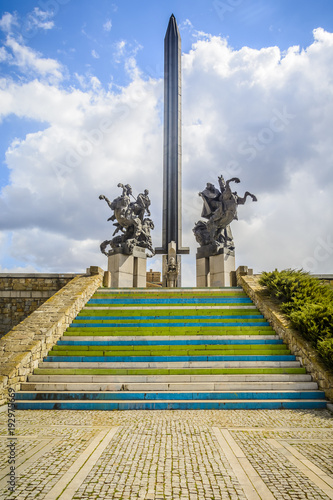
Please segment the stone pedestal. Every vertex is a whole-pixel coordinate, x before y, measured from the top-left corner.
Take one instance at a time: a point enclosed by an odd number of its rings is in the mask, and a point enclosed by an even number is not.
[[[134,247],[132,255],[126,255],[120,252],[116,252],[108,257],[108,270],[111,274],[111,288],[146,288],[146,258],[145,249],[138,247]]]
[[[196,284],[198,288],[209,287],[223,287],[236,286],[235,263],[235,256],[234,252],[223,251],[216,255],[211,255],[205,256],[205,252],[203,252],[201,247],[197,253],[196,264]]]
[[[202,288],[209,287],[210,285],[210,278],[209,261],[209,257],[201,257],[201,258],[197,256],[196,261],[196,285],[198,288]]]

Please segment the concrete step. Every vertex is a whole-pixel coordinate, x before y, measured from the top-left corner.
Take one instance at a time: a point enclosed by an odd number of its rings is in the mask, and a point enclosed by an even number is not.
[[[257,309],[255,305],[251,304],[241,304],[235,305],[221,304],[217,306],[207,305],[202,306],[200,305],[174,305],[171,307],[167,304],[159,306],[154,304],[154,311],[163,310],[163,311],[172,310],[190,310],[188,309],[196,310],[200,310],[204,309],[208,310],[217,309]],[[90,311],[94,310],[99,311],[122,311],[125,309],[129,311],[151,310],[151,305],[149,304],[144,305],[140,305],[132,306],[128,305],[124,306],[120,305],[116,306],[106,306],[106,305],[95,307],[92,305],[83,307],[81,311]]]
[[[97,311],[94,309],[93,311],[85,312],[80,312],[76,317],[73,322],[84,321],[98,321],[102,322],[117,321],[151,321],[166,320],[170,321],[183,320],[224,320],[238,320],[248,319],[263,320],[263,315],[258,312],[254,312],[250,310],[244,311],[235,310],[233,313],[227,311],[222,314],[214,311],[207,315],[206,311],[194,314],[190,312],[188,314],[172,311],[166,313],[158,312],[151,310],[149,315],[146,312],[130,314],[130,312],[123,310],[121,314],[119,311],[112,312]]]
[[[223,391],[194,392],[181,390],[181,392],[168,390],[170,391],[156,392],[151,391],[145,392],[140,391],[136,392],[122,391],[102,391],[90,392],[82,391],[74,392],[62,391],[40,392],[19,392],[16,396],[16,400],[57,400],[61,401],[70,400],[89,400],[96,401],[105,400],[109,401],[140,400],[152,400],[161,401],[166,400],[170,401],[177,400],[207,400],[211,401],[218,400],[267,400],[310,399],[314,400],[321,399],[325,399],[325,392],[316,390],[314,391],[250,391],[237,392]]]
[[[84,335],[77,336],[63,335],[60,341],[62,342],[66,341],[85,342],[89,343],[94,342],[126,342],[131,344],[138,343],[142,346],[144,342],[153,342],[154,344],[161,345],[160,342],[168,342],[179,345],[180,342],[200,342],[204,344],[214,343],[212,342],[223,343],[229,341],[241,342],[244,341],[257,341],[264,342],[268,340],[273,340],[277,342],[282,342],[276,334],[272,335],[223,335],[223,338],[219,335],[197,335],[193,336],[189,335],[185,336],[178,335],[177,337],[168,335],[162,336],[147,336],[143,335],[137,336],[96,336],[98,335],[90,336],[82,336]]]
[[[288,408],[309,409],[327,407],[324,395],[283,343],[240,288],[228,290],[195,289],[179,290],[98,290],[61,339],[22,387],[16,398],[16,409],[138,410],[143,409],[269,409]]]
[[[327,401],[323,399],[315,399],[303,400],[299,399],[279,400],[252,400],[210,400],[200,401],[180,400],[144,401],[130,400],[118,402],[119,401],[87,401],[83,400],[79,401],[41,401],[17,400],[15,404],[17,410],[25,410],[29,409],[40,410],[48,410],[52,409],[63,410],[103,410],[112,411],[117,410],[121,411],[128,410],[198,410],[217,409],[221,410],[260,409],[325,409],[327,405]]]
[[[261,336],[274,335],[274,330],[270,327],[262,327],[258,328],[254,327],[212,328],[208,327],[202,328],[198,327],[172,328],[174,327],[154,328],[123,328],[120,330],[112,328],[69,328],[64,333],[64,337],[70,336],[78,338],[83,337],[114,337],[118,338],[119,336],[132,338],[140,336],[147,337],[159,338],[163,336],[173,338],[182,338],[186,337],[190,338],[195,336],[199,338],[210,337],[214,336],[222,338],[232,336],[236,337],[243,336]]]
[[[167,391],[186,392],[203,391],[233,391],[237,392],[252,391],[301,391],[318,390],[318,385],[314,382],[216,382],[189,382],[185,383],[161,382],[148,383],[136,382],[99,382],[89,383],[75,382],[76,376],[71,376],[67,382],[29,382],[21,384],[21,391],[36,391],[41,392],[64,391],[77,392],[82,391],[87,392],[92,391],[96,392],[101,391],[131,391],[135,392],[142,391],[146,392]]]
[[[142,288],[99,288],[95,293],[109,294],[111,293],[119,296],[129,294],[134,295],[143,294],[153,295],[166,294],[186,294],[190,293],[194,295],[199,294],[206,294],[219,293],[219,294],[224,292],[229,293],[244,293],[242,287],[236,287],[203,288],[190,287],[154,289]]]
[[[180,321],[166,320],[161,322],[156,321],[142,322],[138,321],[128,322],[114,322],[110,321],[100,322],[73,322],[69,327],[75,329],[80,328],[115,328],[119,329],[142,328],[152,328],[156,327],[161,328],[217,328],[226,328],[249,327],[270,327],[269,323],[265,321],[243,320],[242,321],[238,320],[234,321],[230,320],[229,322],[223,320],[219,321],[216,320],[212,321]]]
[[[138,366],[146,364],[151,364],[164,365],[171,368],[177,366],[177,363],[186,365],[186,363],[193,364],[197,366],[201,363],[207,363],[207,366],[215,366],[221,363],[240,363],[248,365],[248,363],[283,362],[292,362],[296,360],[295,356],[286,354],[288,355],[201,355],[197,356],[179,355],[153,356],[155,355],[141,356],[83,356],[47,356],[44,362],[57,363],[69,363],[73,363],[73,367],[77,363],[81,363],[81,368],[85,364],[94,363],[96,367],[98,363],[102,363],[106,365],[110,364],[115,365],[120,363],[125,367],[129,365],[134,366],[135,364]]]
[[[49,375],[45,374],[37,375],[33,374],[28,376],[28,382],[33,383],[65,383],[69,382],[84,383],[178,383],[182,384],[187,383],[210,383],[217,382],[234,384],[237,383],[271,383],[275,382],[282,383],[302,383],[300,382],[312,383],[311,375],[307,374],[286,374],[282,373],[276,374],[263,374],[221,374],[217,375],[211,374],[207,375],[203,374],[197,375],[193,374],[185,375],[92,375],[63,375],[59,374]]]
[[[46,360],[50,360],[55,357],[108,357],[118,357],[116,358],[136,357],[140,358],[144,357],[153,358],[160,357],[164,358],[195,357],[203,357],[209,361],[212,357],[233,357],[246,356],[251,358],[261,356],[269,357],[274,356],[282,356],[291,355],[290,351],[283,345],[242,346],[244,345],[212,346],[199,345],[171,346],[167,345],[161,346],[105,346],[101,345],[93,346],[65,346],[54,346],[49,352]]]
[[[264,319],[263,316],[259,314],[236,314],[232,315],[227,314],[221,315],[222,314],[200,315],[187,315],[181,314],[175,315],[158,315],[155,311],[154,315],[121,315],[117,314],[103,315],[97,315],[95,313],[88,315],[79,315],[73,320],[73,324],[96,323],[100,324],[121,322],[125,323],[138,322],[147,322],[151,323],[166,322],[181,322],[181,324],[187,323],[200,322],[207,323],[209,322],[224,321],[229,323],[234,322],[240,322],[240,323],[252,321],[261,323]]]
[[[50,362],[46,361],[39,363],[39,368],[46,368],[50,369],[65,368],[95,369],[102,368],[121,368],[140,369],[145,368],[166,369],[175,368],[179,369],[186,368],[199,368],[203,369],[214,368],[284,368],[296,368],[300,367],[299,361],[248,361],[245,366],[244,361],[183,361],[177,362],[163,361],[157,362],[152,361],[140,362],[134,359],[134,362],[115,361],[111,362],[104,361],[98,362],[82,362],[72,361],[68,362],[64,361]]]

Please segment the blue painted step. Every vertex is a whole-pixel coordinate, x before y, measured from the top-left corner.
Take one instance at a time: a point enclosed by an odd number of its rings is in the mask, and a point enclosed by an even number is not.
[[[284,361],[295,361],[295,356],[293,355],[246,355],[218,356],[220,355],[212,356],[174,356],[170,355],[170,356],[96,356],[47,356],[45,359],[46,362],[178,362],[201,361],[205,362],[208,361]]]
[[[293,391],[289,392],[271,391],[267,392],[263,391],[253,392],[254,391],[240,392],[157,392],[134,392],[120,391],[118,392],[54,392],[38,394],[30,392],[17,394],[17,400],[112,400],[237,400],[250,399],[248,400],[263,399],[267,400],[276,399],[321,399],[325,398],[325,393],[321,391]]]
[[[241,401],[237,402],[225,401],[208,401],[202,401],[198,402],[190,401],[168,402],[164,401],[154,402],[102,402],[98,403],[94,402],[52,402],[32,401],[24,402],[17,401],[15,404],[18,410],[34,409],[37,410],[47,409],[60,410],[103,410],[112,411],[117,410],[121,411],[128,410],[206,410],[210,409],[221,410],[229,410],[240,409],[244,410],[267,409],[322,409],[326,408],[326,401],[308,401],[304,400],[290,401],[267,401],[257,400],[255,401]]]

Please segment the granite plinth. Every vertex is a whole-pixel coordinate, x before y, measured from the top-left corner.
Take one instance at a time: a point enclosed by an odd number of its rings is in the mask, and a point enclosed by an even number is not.
[[[236,281],[235,268],[235,252],[222,248],[218,254],[214,255],[210,253],[212,249],[212,245],[209,245],[198,248],[196,259],[196,283],[197,287],[224,287],[235,286]]]
[[[146,256],[144,248],[134,247],[132,255],[128,255],[118,252],[109,255],[108,260],[108,270],[111,274],[111,288],[121,288],[125,287],[134,288],[146,288]]]

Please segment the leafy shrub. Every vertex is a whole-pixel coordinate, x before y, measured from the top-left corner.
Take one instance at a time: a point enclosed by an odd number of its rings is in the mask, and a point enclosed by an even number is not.
[[[305,337],[310,340],[321,355],[325,361],[327,365],[333,368],[333,292],[332,288],[322,283],[318,280],[302,270],[294,270],[288,269],[280,272],[276,270],[272,272],[264,272],[259,281],[261,285],[266,287],[270,295],[278,299],[281,303],[281,309],[291,321],[292,325]]]
[[[276,270],[272,272],[263,272],[261,277],[259,281],[260,284],[266,287],[270,294],[283,302],[283,303],[293,301],[298,290],[299,290],[306,275],[303,271],[296,271],[288,269],[280,272]]]
[[[319,354],[320,354],[328,367],[333,371],[333,339],[329,338],[319,341],[317,346]]]
[[[324,303],[320,304],[305,302],[302,307],[300,307],[296,310],[291,311],[288,315],[294,327],[300,331],[303,335],[315,344],[322,339],[333,337],[333,304],[328,304]]]

